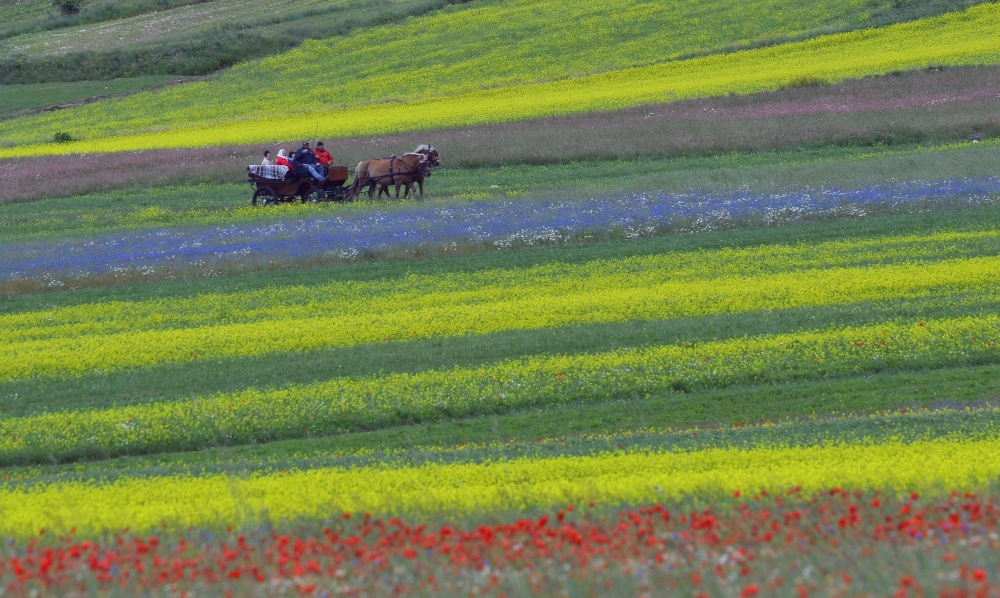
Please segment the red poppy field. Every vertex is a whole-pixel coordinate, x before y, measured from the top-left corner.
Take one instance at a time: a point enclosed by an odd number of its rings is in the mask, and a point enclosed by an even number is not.
[[[987,596],[1000,595],[1000,548],[998,495],[955,492],[936,498],[834,489],[808,497],[795,489],[782,494],[740,495],[711,507],[657,504],[634,508],[611,509],[585,504],[535,516],[498,521],[428,522],[345,513],[325,526],[275,530],[228,531],[215,535],[203,531],[163,537],[122,533],[99,541],[49,537],[43,532],[31,542],[7,544],[0,572],[7,594],[113,595],[242,596],[290,595],[331,596],[413,595],[417,596],[644,595],[667,592],[693,596]]]

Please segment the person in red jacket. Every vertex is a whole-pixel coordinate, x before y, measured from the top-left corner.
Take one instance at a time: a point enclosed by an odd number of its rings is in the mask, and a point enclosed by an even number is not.
[[[315,151],[313,153],[317,162],[323,169],[323,174],[328,176],[329,168],[334,162],[332,155],[326,150],[322,141],[317,142]]]
[[[276,166],[284,166],[290,169],[293,168],[291,164],[288,160],[286,156],[286,152],[284,149],[280,149],[276,158],[275,163]]]

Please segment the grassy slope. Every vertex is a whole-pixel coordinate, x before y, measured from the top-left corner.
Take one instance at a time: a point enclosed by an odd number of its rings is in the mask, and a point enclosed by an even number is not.
[[[309,43],[300,50],[245,68],[237,68],[216,83],[181,86],[112,103],[87,106],[56,116],[44,115],[0,124],[11,145],[32,143],[56,126],[95,140],[66,145],[69,151],[99,151],[237,143],[273,139],[280,125],[283,135],[310,136],[334,133],[340,137],[419,128],[430,128],[511,120],[624,107],[669,99],[775,89],[801,79],[832,81],[917,67],[932,62],[959,65],[1000,60],[993,32],[1000,31],[1000,7],[991,3],[961,13],[873,30],[834,35],[774,47],[616,71],[576,78],[474,91],[484,85],[509,83],[533,74],[482,54],[450,66],[451,70],[412,63],[403,76],[376,61],[351,68],[373,77],[338,82],[317,65],[351,51],[336,44]],[[554,44],[553,51],[590,55],[594,66],[621,64],[620,59],[639,60],[643,53],[629,54],[626,37],[613,52],[600,45]],[[315,107],[402,97],[410,100],[402,103],[357,106],[346,110],[302,112],[293,118],[269,116],[275,104]],[[269,95],[260,93],[260,83],[271,81],[300,89],[319,89],[317,98],[304,93]],[[179,127],[175,130],[99,140],[113,131],[143,131],[151,127]],[[35,146],[20,153],[43,154],[54,152],[51,146]],[[557,70],[571,75],[579,63],[575,60]],[[258,115],[251,120],[223,123],[220,119]],[[301,66],[311,60],[318,60],[315,72]],[[437,76],[434,84],[426,83],[421,74]],[[527,56],[525,63],[544,60],[544,56]],[[454,95],[417,99],[425,93]],[[434,19],[466,14],[458,10]],[[413,23],[431,23],[417,18]]]
[[[776,3],[772,0],[756,0],[746,7],[727,0],[714,0],[706,5],[688,2],[652,3],[627,2],[612,6],[594,6],[544,0],[523,0],[509,3],[479,3],[446,18],[434,17],[426,22],[411,23],[359,33],[344,41],[333,40],[334,48],[318,61],[315,49],[294,59],[330,69],[325,78],[343,85],[357,79],[404,70],[415,76],[408,80],[423,81],[428,74],[446,86],[456,76],[480,70],[518,80],[555,77],[654,62],[682,54],[708,51],[770,38],[795,35],[820,28],[840,28],[856,26],[869,16],[866,0],[839,0],[828,7],[802,2]],[[55,34],[33,34],[5,40],[9,62],[11,55],[54,55],[91,51],[104,39],[106,52],[125,47],[195,37],[233,5],[227,0],[173,9],[162,15],[178,22],[157,39],[155,21],[160,15],[142,16],[88,27],[63,30]],[[568,32],[585,33],[589,43],[567,47]],[[587,44],[604,46],[611,52],[587,52]],[[272,12],[277,6],[261,2],[257,12]],[[424,74],[416,65],[435,64],[436,71]],[[674,29],[672,36],[659,35],[665,24]],[[573,56],[568,70],[558,64]],[[14,65],[0,66],[0,72],[12,70]],[[185,19],[186,14],[201,15],[200,19]],[[376,72],[357,72],[377,65]],[[550,60],[559,54],[564,60]]]
[[[714,0],[710,3],[671,3],[663,6],[630,2],[616,9],[552,0],[523,0],[501,5],[475,5],[407,22],[364,31],[238,69],[211,87],[161,97],[170,104],[197,105],[210,112],[200,118],[234,113],[234,100],[245,113],[246,85],[253,85],[257,114],[273,112],[273,106],[287,104],[288,88],[294,88],[297,108],[320,101],[345,104],[448,90],[452,92],[499,84],[567,76],[651,63],[688,52],[709,50],[825,26],[838,19],[858,23],[864,18],[862,2],[847,0],[819,9],[815,3],[799,3],[770,17],[772,0],[756,0],[737,15],[731,13],[731,0]],[[154,98],[146,98],[154,113],[163,111]],[[586,34],[567,35],[568,28],[584,27]],[[550,60],[554,55],[574,55],[574,61]],[[575,18],[565,18],[568,9]],[[262,80],[270,84],[261,90]]]
[[[157,87],[177,79],[169,75],[160,75],[103,81],[84,81],[73,83],[49,83],[25,85],[0,85],[0,119],[12,118],[43,109],[51,106],[88,99],[126,94]]]
[[[89,0],[78,15],[58,15],[45,0],[23,0],[0,4],[0,81],[12,83],[63,81],[157,74],[202,75],[232,63],[280,52],[305,39],[340,35],[354,27],[360,27],[427,11],[416,2],[402,9],[397,0],[376,1],[364,15],[355,14],[355,3],[320,2],[296,2],[294,7],[283,5],[281,13],[268,14],[268,5],[224,15],[231,3],[224,0],[143,0],[131,3],[120,0]],[[880,26],[966,8],[983,0],[943,0],[903,1],[867,0],[863,26]],[[826,31],[856,27],[858,23],[833,23]],[[186,20],[185,15],[199,13],[201,18]],[[130,25],[143,27],[141,31],[129,32]]]
[[[154,19],[186,14],[175,9],[201,4],[211,7],[233,5],[225,0],[90,0],[84,3],[81,12],[73,15],[63,15],[53,8],[48,0],[9,0],[0,4],[0,40],[19,39],[0,44],[0,49],[17,47],[20,54],[31,55],[51,55],[109,49],[90,45],[102,39],[100,35],[94,36],[78,35],[83,25],[101,24],[100,30],[126,30],[135,16],[146,16],[144,23],[152,23]],[[944,12],[961,10],[983,0],[932,0],[900,2],[888,2],[877,0],[866,3],[866,24],[876,26],[919,18]],[[200,24],[181,19],[171,23],[171,34],[160,40],[168,44],[190,36],[206,24],[213,25],[224,19],[239,21],[245,26],[254,24],[261,11],[268,12],[266,3],[241,4],[250,10],[237,10],[230,14],[218,15],[213,11],[206,15],[205,21]],[[296,14],[307,8],[314,12],[318,7],[324,13],[344,9],[339,2],[314,2],[298,2],[292,11],[286,5],[282,21],[296,20]],[[70,34],[68,47],[60,50],[57,44],[46,46],[38,40],[46,40],[46,32],[57,31]],[[145,40],[127,35],[128,39],[107,39],[116,48],[125,48],[143,44]],[[145,34],[161,35],[154,30]],[[268,20],[271,25],[276,22],[274,18]]]
[[[406,24],[359,33],[321,57],[313,47],[294,60],[324,67],[327,81],[337,81],[339,87],[374,73],[358,74],[355,69],[379,65],[376,69],[391,73],[406,70],[412,76],[407,79],[420,81],[431,75],[447,85],[445,73],[466,74],[485,67],[494,71],[524,62],[522,73],[538,70],[541,77],[564,76],[558,67],[551,73],[555,53],[581,54],[580,48],[567,48],[558,42],[575,24],[585,28],[596,44],[607,44],[620,34],[624,39],[616,45],[626,51],[625,62],[583,54],[569,72],[594,72],[587,62],[596,60],[598,69],[630,65],[637,57],[641,63],[655,62],[656,53],[650,51],[649,40],[670,40],[672,36],[649,35],[659,30],[671,11],[681,13],[670,25],[687,29],[676,42],[657,41],[655,50],[662,56],[716,49],[734,44],[749,43],[761,38],[794,35],[822,26],[856,26],[863,17],[863,0],[840,0],[831,9],[817,8],[803,2],[778,12],[771,9],[772,0],[754,0],[763,10],[751,21],[744,15],[721,16],[734,9],[728,0],[715,0],[711,6],[678,2],[665,5],[631,3],[612,9],[534,0],[507,4],[482,4],[470,9],[469,19],[444,20],[437,16],[427,23]],[[213,3],[172,9],[182,26],[159,40],[149,34],[148,17],[142,16],[103,25],[95,36],[93,25],[83,34],[68,29],[51,36],[29,35],[7,40],[8,64],[0,64],[0,72],[17,78],[62,67],[62,60],[51,55],[53,46],[76,50],[70,58],[89,70],[91,61],[84,57],[101,36],[108,37],[108,47],[94,57],[106,63],[111,56],[125,57],[123,48],[183,40],[198,44],[197,36],[212,28],[212,36],[228,41],[221,28],[212,26],[213,12],[226,12],[227,0],[217,0]],[[9,59],[14,55],[40,55],[49,53],[48,60],[30,68]],[[266,28],[250,33],[265,54],[277,53],[280,48],[270,47]],[[537,47],[535,58],[515,49],[530,37]],[[171,61],[183,69],[187,54],[180,43],[171,49],[184,55]],[[417,64],[436,64],[437,72],[424,74]],[[388,3],[381,12],[389,14],[403,10]],[[184,24],[186,13],[205,16]],[[302,40],[295,35],[286,40],[284,47]],[[276,7],[262,2],[261,10],[267,13]],[[325,12],[341,19],[340,11],[326,8]],[[260,56],[244,47],[245,57]],[[442,52],[442,48],[462,48],[458,51]],[[567,20],[560,19],[566,11],[572,12]],[[208,51],[209,57],[223,53]],[[705,30],[697,23],[707,21]],[[796,26],[796,18],[805,22]]]
[[[448,5],[454,0],[310,0],[282,6],[260,0],[248,3],[229,0],[213,0],[125,18],[52,31],[32,33],[0,41],[0,83],[8,84],[130,77],[154,74],[206,75],[237,63],[283,52],[305,40],[344,35],[352,30],[400,20]]]
[[[203,34],[221,24],[230,23],[248,26],[256,21],[272,23],[293,20],[295,15],[317,10],[355,13],[359,8],[372,9],[372,1],[359,4],[343,0],[304,0],[291,7],[261,0],[252,0],[248,2],[236,2],[229,0],[216,0],[152,11],[128,18],[12,37],[1,42],[6,51],[0,60],[9,60],[13,56],[32,56],[49,58],[74,53],[119,50],[125,48],[167,44]]]
[[[80,12],[74,15],[61,15],[52,6],[50,0],[6,0],[0,3],[0,41],[27,33],[48,31],[72,26],[89,24],[130,17],[135,15],[166,10],[175,7],[198,3],[198,0],[90,0],[84,3]]]

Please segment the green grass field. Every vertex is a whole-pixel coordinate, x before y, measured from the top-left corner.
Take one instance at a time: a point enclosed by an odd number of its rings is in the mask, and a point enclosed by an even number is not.
[[[266,23],[282,22],[287,19],[288,8],[267,2],[216,2],[194,3],[113,21],[8,38],[4,43],[7,53],[3,58],[8,60],[13,56],[51,57],[72,53],[89,53],[152,45],[162,46],[171,42],[208,35],[221,25],[232,23],[254,24],[254,20]],[[294,8],[301,13],[314,12],[318,9],[327,12],[350,12],[358,7],[345,2],[314,1],[297,3]],[[363,8],[371,10],[370,2]]]
[[[8,27],[0,29],[0,83],[6,84],[115,79],[159,75],[192,76],[209,74],[242,62],[286,51],[306,40],[342,35],[356,29],[407,18],[446,6],[448,0],[346,0],[342,1],[316,0],[279,8],[271,3],[218,0],[199,2],[183,0],[175,2],[86,2],[78,15],[56,17],[47,2],[29,2],[0,7],[0,14],[9,13]]]
[[[169,75],[158,75],[106,81],[82,81],[70,83],[46,83],[26,85],[0,85],[0,119],[12,118],[55,106],[63,106],[77,102],[126,94],[157,87],[173,81],[177,81],[177,77]]]
[[[160,11],[172,8],[196,3],[189,0],[167,1],[124,2],[120,0],[100,0],[85,3],[79,13],[74,15],[63,15],[45,0],[26,0],[22,1],[5,2],[0,5],[0,39],[5,39],[28,33],[59,29],[79,24],[96,23],[129,17],[139,14]]]

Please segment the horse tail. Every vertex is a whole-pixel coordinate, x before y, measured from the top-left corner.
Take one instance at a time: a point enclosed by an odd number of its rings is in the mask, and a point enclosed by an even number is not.
[[[352,200],[356,198],[360,195],[363,180],[366,185],[370,178],[368,171],[368,161],[366,160],[358,163],[355,167],[355,176],[353,184],[351,185],[348,197]]]
[[[358,163],[355,167],[355,183],[358,183],[360,187],[360,182],[363,181],[367,182],[370,177],[368,171],[369,165],[369,161],[365,160]]]

